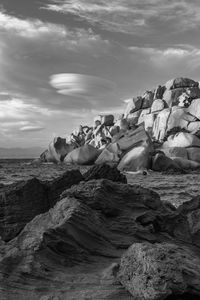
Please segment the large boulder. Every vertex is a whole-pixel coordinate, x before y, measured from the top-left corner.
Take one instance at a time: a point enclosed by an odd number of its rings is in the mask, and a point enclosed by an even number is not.
[[[199,83],[191,79],[187,78],[180,77],[178,78],[172,79],[168,81],[167,81],[165,85],[166,89],[170,90],[178,88],[194,87],[198,87],[199,85]]]
[[[153,135],[154,139],[159,141],[163,141],[164,138],[166,133],[168,122],[169,117],[172,109],[168,108],[166,109],[165,109],[159,113],[158,114],[154,122],[153,129]]]
[[[174,157],[181,157],[185,159],[188,159],[188,154],[187,150],[190,148],[187,149],[182,147],[172,147],[168,148],[162,148],[160,149],[166,156],[171,158]]]
[[[189,95],[187,96],[191,99],[199,98],[200,96],[200,89],[197,87],[184,87],[182,88],[177,88],[170,90],[168,89],[164,92],[163,97],[163,98],[169,107],[176,105],[179,105],[180,100],[180,96],[184,94],[185,95]]]
[[[145,108],[147,109],[142,109],[141,113],[138,119],[138,125],[144,122],[146,118],[146,115],[150,113],[151,111],[151,109],[149,108]]]
[[[143,110],[138,110],[138,111],[127,115],[126,119],[128,123],[128,126],[131,127],[136,125],[137,123],[138,125],[138,122],[140,115],[142,111]]]
[[[198,119],[200,120],[200,97],[199,95],[198,99],[194,99],[191,103],[189,107],[187,109],[188,113],[189,113],[194,116]]]
[[[175,163],[182,169],[185,170],[189,170],[187,169],[192,170],[199,169],[200,167],[200,163],[197,162],[192,160],[181,158],[183,157],[175,157],[173,158],[172,158]]]
[[[166,107],[165,101],[161,99],[155,99],[153,102],[152,106],[151,107],[151,113],[156,112],[158,112],[162,110]]]
[[[43,162],[54,162],[55,161],[51,156],[48,149],[46,149],[40,156],[40,161]]]
[[[187,150],[188,158],[193,161],[199,162],[200,164],[200,148],[198,147],[190,147],[192,148],[187,148]]]
[[[169,242],[168,243],[152,244],[147,242],[143,243],[134,243],[123,256],[121,260],[118,278],[124,287],[132,294],[134,299],[152,300],[167,299],[168,296],[175,296],[171,299],[182,299],[177,296],[180,295],[188,294],[188,299],[198,299],[200,296],[200,257],[191,249],[186,246],[181,245],[179,246]]]
[[[195,117],[188,113],[187,113],[186,109],[176,106],[175,106],[171,109],[171,113],[170,115],[167,123],[167,127],[166,131],[168,131],[172,130],[172,129],[177,127],[187,129],[189,123],[195,121]]]
[[[166,87],[164,86],[159,85],[156,89],[154,93],[154,100],[158,99],[162,99],[163,98],[163,94],[166,89]]]
[[[151,106],[153,102],[154,96],[154,92],[150,91],[146,91],[142,96],[143,100],[143,104],[142,105],[143,109],[151,107]]]
[[[99,155],[100,153],[101,152],[94,147],[86,144],[86,145],[83,146],[75,149],[72,151],[65,157],[64,162],[64,163],[69,164],[84,165],[88,165],[93,164]]]
[[[117,153],[110,152],[109,150],[105,148],[98,157],[96,161],[95,160],[95,164],[99,164],[110,163],[114,163],[114,164],[118,162],[119,161],[119,157]]]
[[[101,115],[101,124],[105,125],[106,126],[113,126],[114,122],[114,116],[112,115]]]
[[[189,229],[192,237],[192,241],[196,246],[200,247],[200,196],[196,196],[189,201],[187,201],[181,204],[178,208],[178,212],[187,217],[187,220],[189,225]]]
[[[152,170],[161,172],[164,171],[174,170],[175,171],[181,171],[181,169],[177,163],[175,162],[170,158],[164,155],[166,154],[160,152],[153,156],[152,159]]]
[[[50,161],[57,162],[63,161],[65,156],[75,148],[72,144],[70,144],[66,143],[66,139],[65,138],[57,137],[56,138],[55,137],[51,143],[50,141],[48,152],[49,150]]]
[[[140,126],[136,129],[130,130],[126,132],[126,133],[122,138],[117,141],[117,143],[119,146],[120,150],[125,151],[131,150],[133,148],[137,146],[138,146],[144,142],[150,143],[150,139],[149,136],[145,130],[143,126]]]
[[[122,171],[137,171],[147,169],[149,169],[150,165],[150,157],[151,147],[149,144],[145,144],[143,145],[137,146],[132,149],[124,155],[118,165],[118,169]]]
[[[151,113],[146,115],[145,114],[144,122],[144,126],[145,130],[149,133],[150,131],[152,135],[153,125],[154,127],[154,121],[156,120],[157,114],[155,113]]]
[[[187,130],[193,134],[194,134],[198,132],[199,132],[200,128],[200,121],[193,121],[195,122],[190,122],[187,127]]]
[[[179,132],[174,135],[170,135],[167,140],[168,141],[164,142],[162,147],[164,148],[175,147],[200,147],[200,139],[194,135],[190,133],[184,132]]]
[[[126,118],[128,114],[134,113],[135,112],[141,109],[142,109],[143,100],[142,97],[138,97],[131,99],[127,100],[127,104],[126,108],[124,112],[124,117]]]

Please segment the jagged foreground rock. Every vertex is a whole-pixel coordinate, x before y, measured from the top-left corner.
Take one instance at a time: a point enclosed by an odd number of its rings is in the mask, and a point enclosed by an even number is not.
[[[102,178],[107,179],[118,182],[127,183],[127,179],[126,176],[121,173],[116,167],[117,166],[113,166],[106,164],[103,164],[99,165],[95,165],[92,167],[86,172],[83,175],[85,181],[88,181],[92,179],[98,179]]]
[[[200,198],[196,198],[190,203],[181,207],[177,210],[173,207],[160,201],[159,194],[136,185],[130,185],[103,179],[81,182],[63,192],[59,202],[47,212],[37,216],[25,226],[18,236],[7,243],[0,241],[0,287],[2,299],[41,299],[105,299],[109,300],[120,299],[134,299],[117,280],[118,264],[123,253],[134,243],[158,243],[167,242],[173,243],[178,242],[189,250],[195,259],[199,259],[194,249],[198,249],[200,235],[198,219],[193,214],[200,210]],[[196,276],[192,269],[193,278],[199,278],[198,269]],[[124,281],[120,278],[121,282],[127,287]],[[188,291],[193,293],[193,288]]]
[[[79,170],[72,170],[71,171],[67,171],[61,176],[53,180],[47,181],[42,181],[35,178],[31,179],[27,181],[23,181],[0,189],[0,235],[3,240],[7,241],[13,238],[23,229],[26,224],[30,221],[37,215],[45,212],[55,205],[58,200],[61,193],[64,189],[80,182],[83,178]]]

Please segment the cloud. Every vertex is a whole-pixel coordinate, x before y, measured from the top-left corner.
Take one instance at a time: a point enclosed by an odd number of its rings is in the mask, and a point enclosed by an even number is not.
[[[148,1],[144,0],[136,0],[132,1],[128,0],[100,0],[96,2],[89,0],[51,0],[49,4],[46,4],[43,8],[66,14],[70,13],[79,17],[80,19],[85,20],[89,23],[110,31],[120,32],[132,34],[137,33],[141,33],[158,32],[161,28],[156,26],[160,24],[162,28],[167,25],[167,29],[174,29],[178,31],[183,31],[188,30],[197,26],[199,27],[200,15],[200,5],[198,1],[192,0],[189,2],[185,0],[166,1],[158,0],[152,0]]]
[[[133,55],[133,59],[135,59],[135,56],[139,56],[141,60],[146,59],[144,60],[149,61],[149,63],[153,64],[154,67],[172,69],[170,70],[174,70],[175,67],[179,66],[178,70],[181,74],[181,67],[184,67],[185,71],[193,71],[200,66],[200,48],[196,48],[189,45],[174,45],[174,47],[170,47],[165,49],[161,49],[149,47],[129,47],[129,49]]]
[[[50,77],[50,83],[53,87],[57,89],[58,93],[65,95],[76,97],[81,97],[86,98],[88,97],[93,98],[108,94],[114,91],[115,87],[114,83],[108,80],[94,76],[84,75],[86,74],[80,74],[65,73],[61,74],[55,74]]]
[[[34,125],[27,125],[29,126],[24,126],[20,128],[20,131],[28,132],[39,131],[46,129],[45,128],[40,126]]]
[[[13,32],[11,33],[16,34],[22,37],[29,38],[37,38],[44,35],[50,35],[55,34],[60,36],[64,38],[67,34],[67,32],[64,26],[54,24],[46,22],[42,22],[41,20],[37,19],[26,19],[24,20],[7,14],[3,12],[0,12],[0,28],[6,31]]]

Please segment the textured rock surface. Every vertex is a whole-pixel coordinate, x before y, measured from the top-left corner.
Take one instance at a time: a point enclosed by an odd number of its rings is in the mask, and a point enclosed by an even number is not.
[[[183,206],[178,210],[162,203],[157,193],[137,185],[130,185],[104,179],[94,180],[95,179],[86,182],[82,181],[63,192],[60,201],[48,211],[37,216],[25,226],[18,236],[7,243],[0,240],[0,290],[2,298],[7,300],[24,299],[65,299],[69,300],[76,299],[105,299],[109,300],[122,299],[134,299],[119,283],[116,276],[121,255],[134,243],[145,242],[153,243],[167,241],[172,242],[176,240],[189,246],[196,245],[199,237],[198,220],[193,214],[200,206],[200,199],[196,198],[189,204]]]
[[[127,181],[126,176],[121,173],[120,172],[116,167],[117,166],[111,166],[107,164],[102,164],[100,165],[91,167],[88,171],[83,174],[84,180],[87,181],[94,179],[102,179],[102,178],[111,180],[114,182],[118,182],[127,183]]]
[[[126,288],[133,295],[134,299],[149,300],[153,300],[166,299],[168,295],[179,294],[189,293],[193,299],[192,295],[200,296],[200,259],[196,251],[181,245],[180,246],[169,243],[152,244],[148,243],[137,243],[132,245],[122,257],[118,277],[120,281]]]
[[[17,183],[0,189],[0,234],[3,240],[9,240],[15,237],[27,223],[31,220],[37,215],[45,212],[56,203],[61,193],[64,189],[80,182],[83,178],[81,174],[78,170],[70,170],[72,171],[67,171],[61,176],[55,179],[48,181],[50,180],[41,181],[35,178],[31,179],[27,181]]]

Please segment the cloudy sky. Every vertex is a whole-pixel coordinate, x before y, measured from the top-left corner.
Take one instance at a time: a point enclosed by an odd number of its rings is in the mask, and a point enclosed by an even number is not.
[[[46,147],[51,139],[57,135],[64,136],[68,134],[80,124],[91,124],[94,116],[99,112],[113,112],[120,113],[123,109],[123,100],[141,94],[147,89],[151,89],[173,77],[182,76],[190,77],[200,81],[200,0],[192,0],[98,0],[0,0],[0,143],[0,147],[22,147],[37,146]]]

